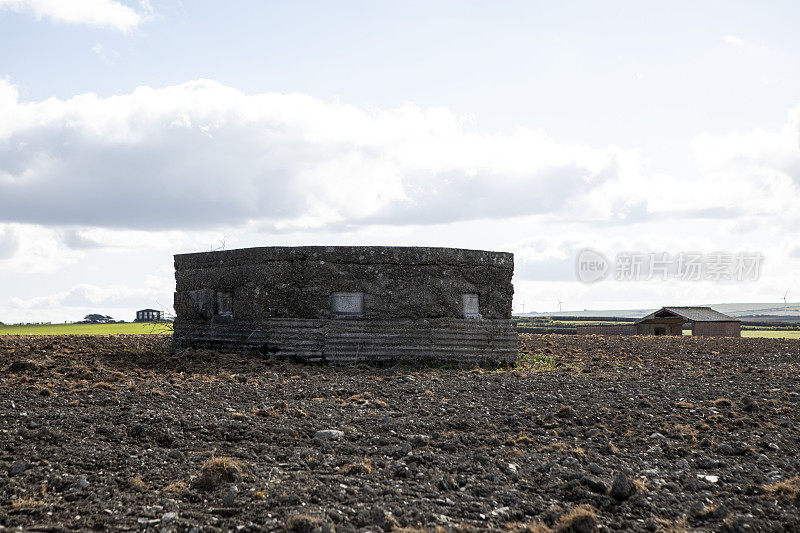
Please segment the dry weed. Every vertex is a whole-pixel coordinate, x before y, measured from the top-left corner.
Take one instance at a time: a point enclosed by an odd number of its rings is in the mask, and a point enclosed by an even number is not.
[[[182,481],[178,481],[170,484],[166,486],[162,489],[162,492],[175,493],[179,493],[185,491],[188,487],[187,483]]]
[[[212,490],[222,484],[234,482],[240,480],[244,475],[244,466],[240,462],[228,457],[217,457],[213,456],[202,465],[199,474],[192,484],[196,487],[202,490]]]
[[[290,517],[286,523],[285,527],[287,531],[297,533],[311,533],[321,530],[324,523],[321,519],[307,515],[300,514]]]
[[[342,468],[342,472],[347,475],[371,474],[373,470],[373,466],[368,458],[360,462],[348,464]]]
[[[778,499],[780,498],[800,500],[800,476],[796,476],[785,481],[781,481],[765,486],[764,489],[766,494],[774,498]]]
[[[141,492],[142,493],[148,491],[149,487],[143,480],[141,476],[136,476],[128,479],[128,486],[133,490],[137,492]]]
[[[18,510],[34,509],[44,507],[48,504],[40,500],[37,500],[33,498],[21,498],[13,501],[12,504],[12,508]]]
[[[561,517],[555,526],[555,532],[560,533],[578,533],[595,531],[597,526],[597,519],[594,508],[587,504],[583,504],[576,507],[566,514]]]

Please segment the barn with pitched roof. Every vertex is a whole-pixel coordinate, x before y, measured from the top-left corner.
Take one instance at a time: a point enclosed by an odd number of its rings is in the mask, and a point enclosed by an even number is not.
[[[741,321],[735,318],[708,307],[692,306],[690,307],[664,307],[640,319],[635,323],[637,335],[682,335],[683,326],[688,323],[692,329],[692,335],[701,336],[741,337]]]
[[[668,335],[679,336],[683,334],[683,330],[686,324],[691,326],[692,336],[741,337],[741,321],[735,318],[708,307],[698,306],[683,306],[681,307],[664,307],[638,320],[634,324],[578,326],[576,333],[586,335],[590,334],[607,335]]]

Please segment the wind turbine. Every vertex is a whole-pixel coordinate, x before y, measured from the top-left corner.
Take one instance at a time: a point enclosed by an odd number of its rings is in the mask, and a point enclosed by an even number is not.
[[[788,290],[787,290],[783,298],[784,304],[784,311],[785,315],[788,315],[787,304],[787,300]]]
[[[562,310],[562,305],[564,302],[559,299],[558,302],[558,311],[561,312]]]

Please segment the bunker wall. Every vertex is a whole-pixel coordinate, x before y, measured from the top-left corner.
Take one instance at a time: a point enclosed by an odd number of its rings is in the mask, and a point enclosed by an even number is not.
[[[274,247],[175,255],[176,280],[174,345],[256,349],[280,355],[337,360],[425,357],[469,361],[480,359],[513,360],[516,356],[516,333],[511,317],[513,254],[438,248],[352,247]]]
[[[338,248],[309,247],[297,249],[273,248],[181,255],[175,257],[176,285],[175,306],[178,318],[203,319],[198,300],[203,300],[209,312],[214,303],[211,291],[232,293],[233,316],[238,320],[257,321],[273,318],[331,318],[331,295],[338,292],[362,292],[364,296],[364,318],[463,318],[463,294],[478,294],[480,313],[485,319],[511,319],[513,255],[504,253],[422,248],[415,253],[395,248],[350,247]]]

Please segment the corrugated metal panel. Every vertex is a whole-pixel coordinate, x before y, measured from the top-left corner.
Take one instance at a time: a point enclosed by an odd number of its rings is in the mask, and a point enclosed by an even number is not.
[[[198,346],[226,349],[250,348],[278,356],[334,361],[379,360],[407,360],[430,359],[458,361],[476,361],[480,360],[513,361],[517,355],[517,334],[512,320],[459,320],[455,319],[386,321],[382,320],[332,320],[274,319],[253,328],[175,322],[175,342],[177,347]]]

